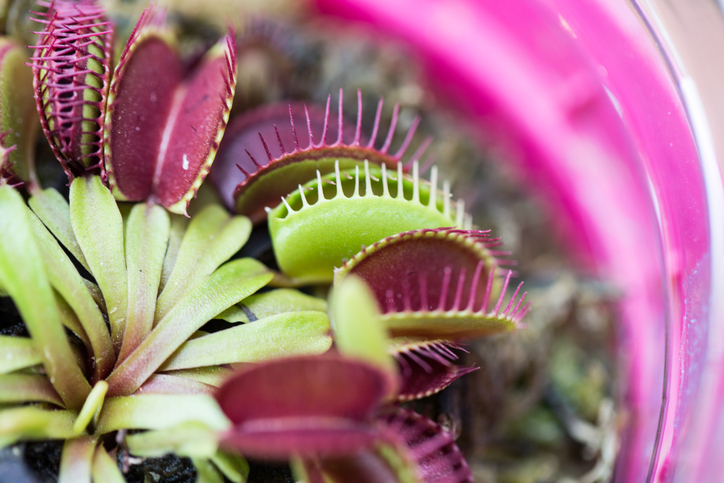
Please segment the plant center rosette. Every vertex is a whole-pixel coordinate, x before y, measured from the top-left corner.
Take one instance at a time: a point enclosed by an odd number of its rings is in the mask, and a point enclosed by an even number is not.
[[[381,136],[382,100],[378,104],[371,132],[363,132],[361,92],[355,125],[346,122],[341,91],[337,111],[305,102],[275,103],[242,111],[229,121],[237,75],[236,49],[250,38],[230,33],[193,61],[184,58],[163,9],[146,8],[114,65],[114,26],[95,2],[62,0],[46,4],[36,20],[42,28],[30,59],[14,43],[0,44],[0,71],[20,94],[0,101],[3,136],[0,165],[0,294],[12,298],[29,336],[0,336],[0,447],[24,441],[63,440],[60,481],[122,481],[130,457],[149,458],[171,453],[191,459],[200,481],[245,481],[249,467],[244,457],[288,461],[299,481],[468,482],[473,477],[452,436],[435,422],[402,404],[432,396],[476,368],[456,365],[465,341],[516,329],[528,309],[519,290],[507,290],[512,276],[498,239],[475,227],[462,200],[452,201],[450,186],[423,155],[429,140],[408,156],[417,120],[393,151],[399,107],[395,105],[387,135]],[[33,130],[12,121],[34,105],[44,133],[69,182],[69,196],[41,186],[32,154]],[[267,230],[276,263],[271,267],[243,254],[253,230]],[[224,205],[201,199],[188,209],[216,158],[211,177]]]

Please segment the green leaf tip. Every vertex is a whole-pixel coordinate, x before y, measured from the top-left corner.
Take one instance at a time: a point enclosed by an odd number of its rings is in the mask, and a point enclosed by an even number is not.
[[[367,286],[359,279],[355,277],[348,277],[335,291],[332,306],[334,321],[334,328],[335,344],[340,352],[351,357],[362,359],[375,365],[394,377],[397,373],[397,366],[395,360],[388,352],[388,333],[381,321],[379,309],[373,295]]]

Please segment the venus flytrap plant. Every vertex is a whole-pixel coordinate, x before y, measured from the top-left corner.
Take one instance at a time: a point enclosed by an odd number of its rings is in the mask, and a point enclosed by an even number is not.
[[[1,397],[0,445],[47,438],[64,439],[60,481],[121,481],[123,476],[113,461],[119,451],[150,458],[171,452],[191,458],[201,481],[244,480],[249,470],[243,456],[290,460],[302,481],[346,481],[354,474],[368,481],[467,483],[472,476],[451,437],[433,422],[396,405],[438,392],[472,369],[456,367],[458,341],[514,329],[526,311],[515,294],[503,308],[508,282],[496,274],[498,241],[475,229],[462,201],[453,204],[447,181],[438,189],[438,170],[432,167],[429,181],[421,179],[419,159],[429,141],[403,162],[418,121],[414,121],[396,153],[390,154],[399,111],[396,105],[387,137],[377,147],[383,102],[379,102],[371,134],[363,137],[361,92],[354,129],[344,122],[340,91],[338,113],[304,104],[266,106],[233,122],[219,153],[224,174],[230,166],[242,180],[221,176],[222,196],[239,214],[234,216],[213,203],[182,218],[210,168],[227,124],[236,83],[235,47],[229,33],[187,72],[162,10],[145,9],[114,69],[111,60],[113,26],[93,0],[49,2],[32,62],[37,105],[44,131],[70,182],[69,201],[53,189],[42,190],[28,164],[28,206],[17,192],[5,151],[0,201],[0,287],[13,298],[32,338],[0,337],[0,347],[12,360],[0,360],[0,389],[12,393]],[[331,303],[290,288],[255,293],[282,278],[253,258],[234,258],[266,216],[273,250],[287,283],[334,287]],[[211,319],[223,320],[221,330],[206,332]],[[76,349],[67,334],[81,342]]]
[[[397,337],[389,342],[389,352],[395,357],[401,374],[402,384],[397,399],[402,402],[420,399],[440,392],[462,376],[474,371],[476,367],[459,367],[454,364],[460,358],[454,351],[468,352],[458,345],[442,340],[433,341],[422,339]]]
[[[436,482],[464,483],[473,481],[470,470],[462,454],[450,435],[445,432],[441,427],[429,419],[412,411],[398,408],[386,408],[376,418],[385,442],[377,444],[375,448],[339,458],[331,458],[311,460],[296,459],[293,464],[299,479],[309,483],[321,483],[326,482],[341,483],[356,479],[360,481],[405,483]]]
[[[354,475],[363,481],[425,482],[429,481],[472,482],[469,470],[454,442],[439,426],[421,416],[389,406],[389,402],[396,399],[401,382],[394,359],[387,351],[387,333],[377,313],[372,296],[359,280],[349,277],[336,291],[333,301],[335,337],[339,354],[271,361],[247,369],[227,381],[216,394],[222,408],[234,424],[224,435],[221,444],[249,455],[265,458],[293,458],[297,477],[306,482],[329,481],[347,481]]]

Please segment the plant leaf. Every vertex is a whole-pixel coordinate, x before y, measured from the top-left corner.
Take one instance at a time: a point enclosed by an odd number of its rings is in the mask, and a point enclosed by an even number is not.
[[[440,192],[435,185],[420,180],[418,164],[414,162],[412,178],[404,175],[400,163],[396,179],[391,177],[383,164],[381,169],[364,162],[364,169],[341,171],[337,162],[335,172],[310,181],[282,199],[283,203],[268,213],[269,230],[277,263],[284,274],[302,283],[324,283],[333,281],[335,267],[339,267],[362,248],[398,233],[419,228],[448,227],[457,224],[461,227],[472,221],[464,214],[463,203],[456,204],[453,217],[450,199],[445,192]]]
[[[349,277],[334,291],[333,308],[335,343],[341,353],[367,361],[377,366],[395,378],[397,374],[397,365],[388,352],[388,333],[381,321],[377,303],[368,287],[359,279],[355,277]]]
[[[187,228],[189,224],[189,219],[181,215],[170,214],[170,224],[169,241],[167,251],[164,260],[161,278],[159,286],[159,293],[163,292],[166,284],[174,268],[180,247]]]
[[[32,210],[48,229],[75,258],[85,268],[90,272],[90,269],[75,236],[71,223],[70,216],[70,207],[67,200],[58,191],[53,188],[49,188],[44,190],[38,190],[29,198],[28,203]]]
[[[252,365],[226,381],[216,394],[220,406],[235,426],[223,435],[221,447],[254,457],[278,459],[287,459],[291,456],[346,455],[371,445],[377,437],[376,429],[369,425],[369,419],[385,395],[390,391],[391,381],[388,375],[369,363],[330,354],[319,356],[307,356],[279,359]]]
[[[211,458],[211,460],[214,464],[224,475],[228,479],[234,483],[241,483],[246,482],[249,474],[249,465],[246,459],[242,455],[231,454],[221,451],[217,451]]]
[[[39,351],[36,349],[32,339],[23,337],[19,337],[0,335],[0,354],[3,354],[0,358],[0,374],[5,374],[43,363],[43,359]]]
[[[108,189],[104,186],[99,176],[89,176],[73,179],[70,188],[70,209],[71,223],[77,239],[94,277],[104,296],[111,328],[111,339],[116,350],[120,349],[126,323],[127,301],[127,279],[122,218],[115,200]]]
[[[210,205],[194,217],[189,224],[178,251],[172,271],[162,293],[158,297],[155,319],[156,324],[178,303],[179,299],[185,295],[241,248],[247,240],[251,231],[251,223],[246,217],[230,216],[220,205]]]
[[[40,125],[35,110],[32,82],[32,69],[26,65],[28,58],[24,47],[7,38],[0,38],[0,133],[7,133],[6,145],[13,145],[17,147],[8,155],[12,170],[22,181],[29,182],[29,187],[33,190],[37,189],[37,181],[35,177],[34,157],[36,133]]]
[[[126,437],[125,441],[131,454],[142,457],[160,457],[166,454],[173,453],[181,457],[211,458],[217,452],[217,438],[215,430],[200,422],[191,421],[183,423],[170,427],[131,435]]]
[[[170,374],[153,374],[138,390],[135,394],[213,394],[215,388],[207,384],[190,379]]]
[[[174,95],[175,106],[168,120],[165,133],[169,138],[168,147],[159,159],[160,173],[155,191],[162,204],[174,213],[185,213],[188,204],[195,194],[209,171],[226,128],[233,99],[236,83],[236,53],[233,35],[229,34],[212,47]]]
[[[93,480],[97,483],[101,482],[106,483],[127,483],[117,464],[106,451],[103,445],[99,445],[96,450],[93,462],[92,473]]]
[[[389,348],[400,366],[401,384],[397,400],[402,402],[427,397],[444,389],[460,377],[475,370],[475,367],[460,367],[453,364],[460,357],[452,350],[463,350],[459,346],[443,340],[437,340],[406,338],[400,338],[391,340]]]
[[[0,189],[0,275],[0,281],[13,299],[42,358],[50,380],[67,406],[71,408],[79,408],[90,391],[90,387],[77,363],[60,321],[53,293],[41,262],[41,256],[31,231],[28,216],[29,212],[20,195],[14,189],[3,185]]]
[[[208,172],[226,126],[235,88],[235,48],[232,36],[227,36],[208,52],[187,78],[183,78],[183,65],[178,57],[176,46],[161,30],[154,11],[147,9],[139,21],[118,63],[111,86],[106,122],[106,163],[114,195],[122,200],[139,201],[149,199],[155,200],[174,213],[185,214],[188,203],[195,194]],[[135,106],[150,106],[145,116],[136,115]]]
[[[104,177],[103,160],[103,121],[109,84],[113,29],[105,15],[105,10],[94,2],[53,1],[48,6],[48,12],[38,14],[36,21],[43,26],[43,32],[38,36],[33,59],[33,79],[37,109],[44,132],[54,153],[71,181],[77,176],[88,174],[98,174]]]
[[[95,358],[95,379],[100,380],[109,374],[114,362],[115,354],[103,315],[88,289],[86,282],[77,271],[73,264],[53,237],[33,213],[29,213],[30,226],[36,240],[48,278],[51,284],[63,299],[60,311],[63,315],[62,304],[68,304],[73,313],[67,315],[66,320],[76,316],[84,332],[82,338],[89,342],[92,349],[90,355]]]
[[[160,206],[149,203],[135,204],[131,211],[126,228],[126,265],[128,276],[128,299],[127,320],[123,341],[119,355],[117,365],[121,363],[149,334],[153,326],[156,302],[164,258],[167,250],[170,225],[168,213]]]
[[[27,440],[68,439],[75,436],[72,428],[74,419],[77,413],[67,410],[46,410],[31,406],[0,410],[0,448],[13,444],[18,441]]]
[[[243,362],[256,362],[283,357],[318,354],[326,352],[332,345],[328,315],[323,312],[308,311],[285,313],[272,316],[250,323],[230,328],[187,341],[161,366],[160,370],[165,371]]]
[[[528,310],[528,306],[522,304],[525,293],[516,300],[521,284],[505,306],[503,302],[512,272],[508,269],[504,282],[496,272],[497,266],[503,262],[493,258],[499,253],[489,249],[500,244],[500,239],[489,237],[489,231],[465,230],[444,228],[414,230],[389,236],[365,248],[348,261],[334,274],[337,282],[349,274],[359,276],[372,291],[383,312],[381,318],[393,336],[425,337],[431,340],[443,339],[452,340],[484,336],[513,330]]]
[[[105,381],[98,381],[93,388],[91,392],[88,396],[74,424],[73,429],[77,436],[85,430],[95,415],[99,414],[102,408],[106,393],[107,393],[108,385]]]
[[[83,436],[77,438],[65,440],[62,450],[58,483],[91,483],[91,470],[97,442],[95,438],[91,436]]]
[[[162,145],[168,117],[173,107],[174,93],[183,79],[183,65],[178,57],[174,40],[165,26],[165,16],[163,12],[152,7],[145,9],[126,44],[115,69],[110,87],[105,123],[105,162],[112,191],[117,199],[127,201],[139,201],[147,199],[152,194],[158,155]],[[144,106],[142,116],[133,106]]]
[[[59,317],[62,325],[72,332],[77,337],[82,341],[89,354],[93,354],[93,350],[87,335],[74,311],[72,309],[65,301],[61,295],[55,290],[53,290],[54,295]]]
[[[303,311],[327,311],[327,302],[320,298],[311,296],[294,289],[284,288],[249,296],[240,303],[231,307],[215,317],[231,323],[242,322],[249,322],[249,313],[253,314],[255,319],[262,319],[270,316],[288,312]]]
[[[466,483],[473,483],[473,477],[467,462],[450,434],[432,420],[413,411],[399,407],[390,407],[378,415],[377,419],[381,429],[385,434],[388,445],[384,445],[381,453],[398,472],[411,472],[422,482],[432,481]]]
[[[171,427],[187,422],[200,422],[217,431],[224,430],[231,425],[212,397],[207,395],[134,395],[107,399],[97,424],[96,434],[103,434],[121,429],[161,429]]]
[[[251,259],[241,259],[229,262],[207,277],[205,281],[198,286],[179,301],[158,324],[143,342],[108,378],[110,389],[109,394],[114,396],[134,393],[149,376],[187,339],[206,322],[220,312],[251,294],[268,283],[273,277],[261,263]]]
[[[191,458],[197,473],[197,483],[224,483],[223,477],[216,467],[207,459],[199,458]]]
[[[5,375],[0,375],[0,404],[11,403],[21,403],[38,401],[51,403],[61,407],[63,407],[62,401],[46,376],[41,375],[21,374],[7,374]]]
[[[216,387],[221,386],[225,380],[235,373],[233,370],[225,367],[213,366],[201,367],[189,369],[170,371],[167,374],[192,380]]]

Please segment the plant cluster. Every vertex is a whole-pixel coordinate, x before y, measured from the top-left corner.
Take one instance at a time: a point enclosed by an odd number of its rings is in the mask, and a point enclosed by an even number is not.
[[[528,309],[518,288],[510,298],[505,295],[511,276],[498,239],[475,227],[462,201],[452,202],[449,182],[440,182],[437,168],[419,161],[429,143],[406,157],[415,125],[395,153],[390,153],[398,115],[397,105],[386,138],[378,140],[383,103],[379,102],[371,134],[363,133],[361,94],[354,128],[345,122],[340,91],[338,110],[301,103],[270,104],[229,117],[236,88],[236,51],[249,39],[228,34],[195,63],[183,60],[163,10],[146,8],[114,66],[113,24],[92,0],[49,2],[35,20],[42,26],[32,58],[24,59],[24,48],[6,40],[0,46],[1,122],[6,135],[0,165],[0,293],[12,297],[30,337],[0,336],[0,446],[31,440],[63,439],[60,481],[121,481],[128,456],[153,457],[171,453],[191,458],[200,481],[243,481],[249,472],[245,457],[289,461],[298,479],[312,481],[472,482],[471,472],[451,436],[435,422],[400,405],[437,393],[474,368],[456,366],[461,341],[515,329]],[[69,198],[40,185],[33,160],[33,103],[43,131],[69,180]],[[255,228],[267,225],[277,267],[237,255]],[[216,159],[211,177],[226,207],[209,202],[188,216],[189,206]],[[206,328],[211,319],[224,320],[221,330]],[[329,294],[329,303],[304,291]]]

